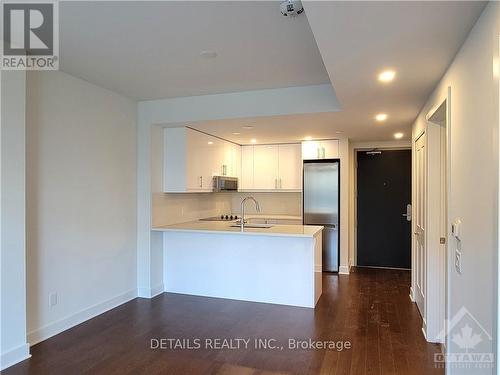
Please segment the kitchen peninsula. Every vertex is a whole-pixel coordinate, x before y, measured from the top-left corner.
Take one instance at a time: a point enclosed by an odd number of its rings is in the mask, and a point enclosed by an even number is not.
[[[322,226],[286,225],[276,225],[253,228],[245,227],[243,232],[231,222],[203,221],[194,221],[186,223],[157,227],[152,230],[163,232],[164,264],[164,285],[167,292],[233,299],[314,308],[322,292]]]

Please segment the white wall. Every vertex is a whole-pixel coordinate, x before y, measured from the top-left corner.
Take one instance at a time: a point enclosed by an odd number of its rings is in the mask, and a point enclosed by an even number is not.
[[[0,127],[0,261],[0,293],[1,297],[0,320],[0,370],[29,357],[29,348],[26,342],[26,289],[25,192],[25,104],[26,82],[25,72],[20,71],[5,71],[0,73],[1,90]]]
[[[33,72],[28,74],[27,97],[27,233],[28,332],[30,344],[43,339],[136,296],[136,102],[61,72]],[[49,293],[58,293],[57,305],[49,307]]]
[[[460,218],[463,222],[462,231],[462,265],[463,271],[460,275],[451,266],[449,276],[449,317],[453,316],[462,306],[466,307],[496,339],[497,302],[498,202],[498,147],[499,101],[498,70],[499,44],[499,24],[498,3],[492,2],[486,8],[451,65],[422,110],[413,127],[414,138],[425,126],[425,116],[431,108],[440,103],[446,96],[448,87],[451,87],[451,173],[450,219]],[[450,237],[448,262],[453,260],[453,254],[456,241]],[[471,370],[449,368],[448,373],[466,373]],[[496,371],[484,369],[483,373],[493,373]],[[495,345],[491,342],[491,349],[495,353]],[[482,373],[477,368],[475,373]]]

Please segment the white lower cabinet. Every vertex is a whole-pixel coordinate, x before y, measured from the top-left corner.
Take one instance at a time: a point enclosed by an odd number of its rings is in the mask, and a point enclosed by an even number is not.
[[[271,191],[300,191],[302,188],[302,169],[301,144],[281,144],[279,145],[266,145],[242,146],[242,176],[240,186],[240,190]]]

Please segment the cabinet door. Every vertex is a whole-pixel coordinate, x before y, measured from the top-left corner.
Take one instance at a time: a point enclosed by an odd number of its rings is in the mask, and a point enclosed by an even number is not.
[[[210,177],[216,176],[220,176],[224,175],[223,164],[224,166],[226,155],[226,142],[218,138],[212,137],[209,142],[210,143],[210,147],[212,151],[211,156],[210,167],[209,171]]]
[[[223,158],[221,168],[221,174],[224,176],[234,176],[233,167],[233,146],[235,145],[230,142],[224,141],[224,147]]]
[[[260,145],[258,146],[254,146],[254,189],[269,190],[273,190],[278,188],[278,167],[279,149],[277,145]]]
[[[241,146],[241,177],[239,189],[242,190],[248,190],[253,189],[254,185],[254,146]]]
[[[278,188],[288,190],[300,190],[302,187],[302,169],[301,144],[286,144],[278,146],[279,154],[279,167]]]
[[[213,158],[213,150],[210,146],[210,137],[202,133],[187,128],[186,135],[186,157],[187,161],[186,166],[186,186],[187,190],[196,191],[210,191],[211,185],[209,187],[209,170],[210,170]]]
[[[337,140],[327,140],[325,141],[321,141],[322,153],[324,157],[322,158],[330,159],[339,157],[339,141]]]
[[[235,177],[239,179],[241,178],[241,146],[240,146],[236,144],[231,144],[231,166],[230,171],[231,169],[231,174],[228,174],[232,177]]]
[[[187,190],[187,184],[189,184],[193,182],[188,180],[188,163],[186,150],[188,146],[187,143],[187,136],[185,128],[165,128],[163,131],[163,171],[162,175],[163,181],[163,192],[182,192]]]
[[[321,147],[321,146],[319,141],[305,141],[303,142],[302,143],[302,159],[305,160],[311,160],[318,159],[322,156],[320,155]]]

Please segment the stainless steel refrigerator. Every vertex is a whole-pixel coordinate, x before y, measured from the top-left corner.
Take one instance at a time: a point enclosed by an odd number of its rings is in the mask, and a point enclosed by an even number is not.
[[[334,272],[338,272],[339,264],[339,200],[340,164],[338,160],[304,160],[303,179],[303,217],[304,225],[320,225],[324,226],[322,237],[323,241],[323,271]]]

